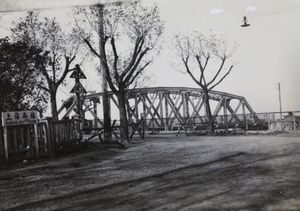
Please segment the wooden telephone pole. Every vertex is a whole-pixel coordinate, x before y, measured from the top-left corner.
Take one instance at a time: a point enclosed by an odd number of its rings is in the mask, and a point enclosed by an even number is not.
[[[111,139],[111,117],[110,112],[111,114],[110,107],[110,102],[109,100],[107,86],[106,71],[105,69],[106,67],[104,63],[105,50],[104,45],[105,47],[105,41],[104,24],[103,5],[99,4],[98,6],[99,24],[99,52],[101,58],[100,61],[100,69],[102,73],[102,90],[103,94],[102,101],[103,108],[104,128],[104,141],[110,141]]]

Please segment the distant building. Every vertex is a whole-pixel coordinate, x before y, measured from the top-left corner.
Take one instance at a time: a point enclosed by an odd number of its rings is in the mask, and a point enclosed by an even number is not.
[[[294,116],[292,112],[289,112],[287,116],[286,114],[283,119],[283,127],[282,129],[287,131],[294,130],[294,128],[295,126],[295,129],[299,129],[300,117],[300,116]]]

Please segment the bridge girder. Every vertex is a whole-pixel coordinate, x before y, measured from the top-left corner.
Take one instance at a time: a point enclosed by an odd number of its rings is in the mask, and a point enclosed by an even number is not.
[[[201,124],[207,122],[207,118],[205,112],[205,106],[203,102],[203,90],[198,88],[178,87],[153,87],[151,88],[141,88],[128,90],[126,94],[128,119],[130,123],[137,122],[141,118],[141,114],[143,114],[144,119],[147,119],[147,123],[146,127],[154,127],[165,128],[166,131],[175,124],[181,124],[187,120]],[[257,116],[246,99],[242,96],[235,95],[228,93],[216,91],[211,91],[209,94],[211,110],[216,122],[220,121],[230,123],[246,121],[246,114],[251,116],[255,121],[259,120]],[[89,102],[93,101],[96,104],[95,98],[102,100],[103,93],[96,93],[94,94],[89,94],[85,96],[85,102]],[[109,90],[108,94],[111,104],[115,105],[117,109],[119,106],[116,96]],[[92,110],[91,113],[95,119],[100,119]],[[69,115],[70,109],[65,108],[67,112],[64,116]],[[86,108],[88,103],[83,103]],[[62,113],[63,107],[60,110]]]

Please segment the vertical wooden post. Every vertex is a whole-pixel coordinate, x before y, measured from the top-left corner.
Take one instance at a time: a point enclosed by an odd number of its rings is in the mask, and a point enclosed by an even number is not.
[[[31,143],[30,139],[31,141],[30,130],[30,126],[27,125],[25,128],[26,128],[26,145],[30,147],[31,147]]]
[[[104,140],[106,141],[110,141],[111,139],[111,124],[110,107],[110,103],[108,95],[106,73],[106,69],[104,60],[100,59],[100,67],[102,74],[102,89],[103,93],[102,100],[103,109],[104,125]],[[104,5],[98,4],[98,8],[99,28],[99,54],[102,59],[105,55],[105,42],[104,23],[104,13],[103,9]]]
[[[4,131],[3,130],[1,131],[0,129],[0,162],[5,161],[5,154],[4,139],[4,133],[3,135]]]
[[[183,116],[184,118],[189,116],[189,112],[188,103],[187,99],[186,92],[182,92],[181,96],[182,94],[183,109]]]
[[[4,126],[4,131],[3,129],[4,135],[4,143],[5,155],[5,159],[8,164],[9,160],[9,154],[8,149],[9,151],[8,146],[7,135],[8,137],[7,130],[7,126]]]
[[[53,118],[51,117],[47,117],[46,119],[46,123],[47,139],[48,139],[47,144],[48,152],[50,157],[53,157],[54,156],[53,151],[53,133],[54,135],[53,128]]]
[[[39,147],[38,136],[37,127],[37,123],[35,123],[34,126],[34,132],[35,146],[36,156],[39,157]]]
[[[97,100],[95,99],[93,99],[93,111],[95,115],[94,117],[94,121],[93,124],[95,125],[93,125],[96,129],[97,125]]]
[[[39,133],[42,134],[42,138],[44,146],[43,145],[43,149],[45,153],[49,153],[48,150],[48,136],[47,131],[46,124],[43,124],[42,122],[40,129],[41,132]]]
[[[82,125],[82,121],[85,121],[81,118],[83,118],[82,112],[83,114],[81,104],[80,93],[76,93],[77,103],[78,119],[79,119],[78,122],[79,126],[78,129],[79,139],[81,142],[82,138],[82,134],[81,130],[83,123]],[[79,77],[76,77],[75,80],[76,84],[80,83],[80,81]]]
[[[3,135],[2,131],[0,129],[0,164],[2,159],[4,160],[4,140],[2,139]]]
[[[24,148],[25,147],[26,148],[25,144],[24,139],[24,127],[20,127],[20,136],[22,148]]]

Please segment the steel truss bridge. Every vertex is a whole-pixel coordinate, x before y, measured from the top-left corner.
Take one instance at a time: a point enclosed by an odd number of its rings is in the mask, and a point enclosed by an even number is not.
[[[205,110],[205,105],[203,101],[204,94],[202,89],[197,88],[177,87],[154,87],[152,88],[146,88],[132,89],[127,91],[127,110],[128,120],[130,124],[139,122],[142,117],[145,121],[145,127],[149,130],[174,130],[181,126],[197,129],[206,129],[208,120]],[[264,124],[258,117],[244,97],[217,91],[210,91],[209,95],[211,110],[214,117],[216,129],[241,128],[247,129],[255,126]],[[94,94],[88,94],[84,96],[84,101],[83,106],[85,112],[89,111],[94,118],[94,124],[98,123],[98,127],[104,126],[98,115],[97,106],[102,100],[103,93],[96,93]],[[59,115],[65,110],[63,118],[68,117],[74,108],[76,108],[76,97],[74,96],[67,100],[59,110]],[[115,107],[117,112],[119,105],[116,97],[112,92],[108,92],[111,107]]]

